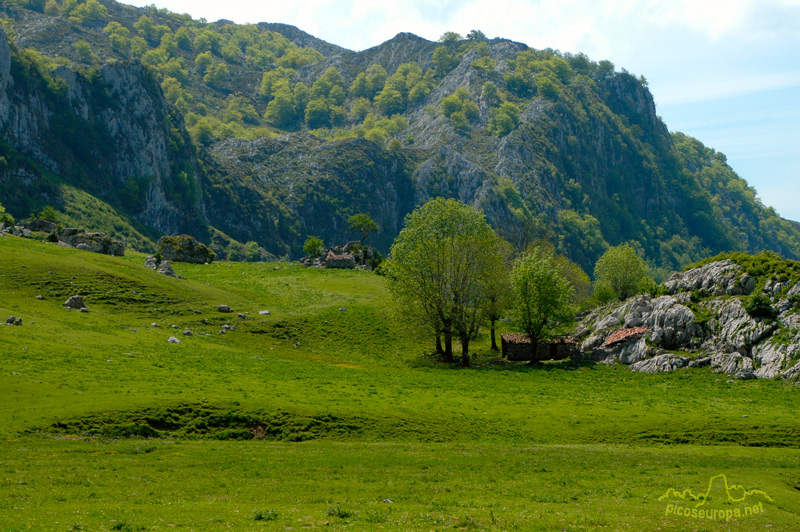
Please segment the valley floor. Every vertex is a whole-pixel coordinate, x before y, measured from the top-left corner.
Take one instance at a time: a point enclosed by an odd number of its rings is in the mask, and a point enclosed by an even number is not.
[[[441,365],[425,354],[429,342],[416,336],[395,312],[382,278],[368,273],[307,269],[286,263],[175,265],[183,281],[147,271],[142,254],[113,258],[11,237],[0,239],[0,317],[23,317],[23,326],[0,326],[0,530],[276,530],[318,528],[361,530],[796,530],[800,517],[800,387],[787,381],[738,381],[700,369],[658,375],[634,374],[626,368],[551,362],[538,368],[496,363],[485,337],[475,343],[475,368],[459,369]],[[64,310],[63,303],[73,293],[85,293],[89,313]],[[234,313],[219,313],[216,305],[231,305]]]

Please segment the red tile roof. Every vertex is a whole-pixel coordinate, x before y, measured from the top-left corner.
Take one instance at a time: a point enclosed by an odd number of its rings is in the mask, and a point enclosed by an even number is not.
[[[640,338],[643,334],[649,330],[649,327],[636,327],[632,328],[629,328],[617,330],[608,337],[603,344],[604,346],[608,346],[634,338]]]

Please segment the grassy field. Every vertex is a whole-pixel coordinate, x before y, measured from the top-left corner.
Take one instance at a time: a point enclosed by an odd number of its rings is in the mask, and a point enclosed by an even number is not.
[[[0,318],[23,317],[23,327],[0,325],[0,530],[273,530],[319,528],[362,530],[798,530],[800,516],[800,386],[782,381],[735,381],[702,369],[653,376],[632,373],[626,368],[564,362],[534,368],[497,361],[484,337],[475,342],[475,367],[464,369],[442,365],[428,355],[430,340],[418,337],[396,313],[381,277],[362,272],[316,270],[290,264],[221,262],[208,265],[174,265],[187,281],[165,277],[143,267],[144,254],[113,258],[11,237],[0,238]],[[740,496],[714,488],[703,508],[737,511],[761,503],[759,514],[705,519],[676,515],[676,509],[700,504],[664,496],[667,490],[704,492],[712,478],[724,474],[729,482],[759,493]],[[62,302],[75,293],[84,294],[91,312],[66,311]],[[233,307],[233,314],[219,313],[221,303]]]

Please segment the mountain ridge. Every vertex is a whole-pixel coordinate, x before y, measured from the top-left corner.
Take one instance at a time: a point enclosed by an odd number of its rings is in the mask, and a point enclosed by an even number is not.
[[[644,78],[637,78],[606,61],[594,62],[585,56],[535,49],[509,40],[445,35],[438,44],[406,32],[361,52],[350,51],[285,24],[236,25],[223,20],[209,24],[152,7],[139,9],[103,0],[105,11],[92,20],[62,3],[52,15],[24,8],[25,0],[0,9],[17,45],[14,62],[27,64],[38,86],[94,87],[72,111],[97,108],[114,83],[95,73],[140,62],[147,74],[128,88],[146,93],[155,116],[169,116],[169,131],[157,158],[164,164],[156,175],[110,176],[96,160],[79,156],[85,177],[72,166],[56,168],[55,176],[114,205],[121,217],[130,217],[161,234],[184,229],[207,241],[220,232],[240,241],[254,240],[278,257],[298,257],[305,237],[314,234],[329,242],[351,239],[345,218],[357,211],[383,218],[375,243],[386,252],[404,216],[416,205],[439,194],[482,207],[497,230],[519,248],[536,239],[547,239],[588,270],[607,246],[632,240],[660,278],[695,260],[724,251],[773,249],[791,258],[800,258],[800,225],[779,218],[729,166],[722,155],[681,133],[671,133],[658,116]],[[21,172],[10,167],[0,173],[0,201],[18,218],[54,201],[51,193],[29,191],[25,202],[9,193]],[[23,159],[38,165],[54,159],[48,144],[22,145],[3,121],[2,140]],[[126,120],[106,109],[104,119],[89,114],[89,125],[104,135]],[[134,200],[113,197],[127,183],[138,183]],[[155,213],[175,208],[183,214],[168,224]],[[295,144],[270,155],[257,155],[258,148]],[[225,238],[216,244],[218,254],[237,244]],[[134,157],[125,168],[149,168]],[[3,80],[20,88],[20,73]],[[379,209],[367,201],[377,193]],[[347,182],[350,166],[358,179]],[[290,162],[281,152],[295,154]]]

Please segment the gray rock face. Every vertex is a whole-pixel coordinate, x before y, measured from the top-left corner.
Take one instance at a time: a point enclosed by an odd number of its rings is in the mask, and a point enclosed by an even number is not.
[[[667,349],[675,349],[687,346],[697,332],[694,313],[689,308],[679,304],[674,297],[664,296],[651,301],[653,312],[643,319],[645,325],[651,328],[649,338],[655,345]]]
[[[79,249],[92,252],[115,256],[124,256],[125,244],[102,233],[98,232],[86,232],[85,230],[76,228],[64,228],[55,232],[54,234],[60,244]]]
[[[741,267],[729,260],[724,260],[711,263],[702,267],[693,269],[686,272],[673,274],[664,284],[671,294],[682,292],[700,291],[704,296],[745,295],[751,294],[755,287],[755,280],[741,271]]]
[[[689,358],[668,353],[655,356],[651,358],[637,362],[631,365],[631,370],[636,372],[651,373],[656,373],[673,371],[687,366],[689,362]]]
[[[772,323],[756,320],[749,316],[740,300],[734,298],[727,300],[720,300],[714,305],[717,317],[710,320],[708,324],[708,328],[712,334],[704,344],[714,351],[734,351],[745,352],[775,331],[776,326]]]
[[[792,361],[797,361],[800,356],[800,332],[790,343],[780,343],[773,340],[768,341],[756,346],[753,350],[752,358],[757,368],[754,373],[757,378],[772,378],[780,375],[784,375],[790,368]]]
[[[158,268],[159,261],[158,260],[155,256],[148,256],[145,260],[145,267],[155,270]]]
[[[716,368],[716,372],[729,374],[739,379],[751,379],[756,378],[754,371],[752,359],[744,356],[739,353],[721,353],[712,357],[711,362],[711,367]]]
[[[744,274],[739,266],[729,261],[720,261],[672,276],[666,285],[673,294],[654,298],[649,295],[641,295],[591,311],[575,329],[583,359],[615,363],[631,364],[633,371],[650,372],[671,371],[678,368],[711,366],[715,371],[743,379],[760,378],[799,378],[800,372],[800,283],[790,287],[787,283],[774,281],[765,285],[765,293],[771,296],[779,313],[776,320],[751,317],[745,308],[742,295],[752,293],[755,280]],[[676,350],[702,355],[696,359],[665,352]],[[697,291],[707,295],[696,303],[691,293]]]
[[[64,306],[68,308],[77,309],[81,309],[86,307],[85,302],[83,296],[79,295],[73,295],[65,301]]]

